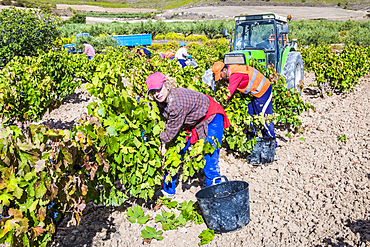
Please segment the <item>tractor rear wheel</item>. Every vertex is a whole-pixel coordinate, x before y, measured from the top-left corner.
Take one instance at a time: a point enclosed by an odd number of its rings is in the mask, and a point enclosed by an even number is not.
[[[284,67],[282,72],[282,76],[286,79],[287,89],[292,89],[297,90],[301,95],[301,89],[303,89],[304,72],[303,61],[301,53],[297,52],[294,51],[289,53]]]

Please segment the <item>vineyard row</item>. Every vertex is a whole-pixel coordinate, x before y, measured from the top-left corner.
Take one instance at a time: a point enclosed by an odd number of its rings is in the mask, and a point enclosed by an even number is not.
[[[118,206],[130,196],[146,199],[153,197],[155,185],[160,185],[166,169],[173,176],[182,168],[182,179],[186,180],[204,167],[204,155],[213,151],[211,144],[200,141],[181,159],[179,152],[185,145],[186,133],[183,129],[169,145],[164,163],[159,152],[160,141],[158,135],[163,130],[165,123],[156,106],[145,97],[145,80],[151,73],[160,72],[176,79],[178,87],[186,87],[210,95],[223,106],[232,125],[224,134],[224,141],[230,148],[246,154],[252,150],[255,140],[248,140],[243,132],[253,123],[257,127],[270,120],[257,116],[253,118],[247,114],[247,106],[251,99],[235,95],[231,101],[227,101],[227,88],[220,87],[215,92],[201,81],[201,76],[216,61],[220,61],[228,50],[227,44],[215,42],[214,46],[190,45],[190,53],[198,61],[199,69],[188,67],[179,70],[176,60],[162,60],[157,52],[149,61],[124,48],[108,48],[90,60],[82,55],[69,55],[61,51],[54,51],[34,57],[16,57],[0,71],[0,112],[4,127],[0,133],[0,192],[0,243],[18,244],[31,246],[47,244],[55,232],[55,225],[63,214],[68,216],[71,224],[78,224],[87,202]],[[333,64],[340,64],[337,73],[351,81],[347,86],[334,77],[332,83],[338,90],[351,89],[359,77],[367,72],[369,49],[349,45],[340,53],[331,53],[320,60],[314,59],[314,55],[328,48],[309,48],[303,52],[307,65],[316,72],[316,62],[328,70],[334,68]],[[86,89],[99,100],[88,105],[88,115],[70,130],[56,130],[40,125],[29,125],[30,121],[38,121],[46,111],[58,107],[64,97],[72,93],[83,81],[87,82]],[[283,78],[277,76],[272,67],[266,68],[254,62],[254,66],[271,79],[273,91],[274,122],[289,123],[292,128],[299,128],[301,123],[298,117],[303,111],[313,107],[303,102],[298,93],[286,89]],[[357,72],[351,75],[343,68],[350,68]],[[357,66],[350,59],[362,58]],[[128,79],[129,85],[123,83],[123,78]],[[362,71],[355,66],[365,67]]]

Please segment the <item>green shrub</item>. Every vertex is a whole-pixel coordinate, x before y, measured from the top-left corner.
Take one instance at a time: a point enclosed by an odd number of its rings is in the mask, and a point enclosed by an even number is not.
[[[298,22],[293,22],[291,26],[291,32],[294,33],[294,37],[298,38],[298,45],[303,45],[305,46],[312,45],[316,46],[324,43],[325,44],[339,43],[340,41],[339,31],[338,30],[339,28],[337,23],[324,21],[300,21]]]
[[[162,45],[157,43],[154,43],[150,46],[148,46],[149,49],[157,51],[158,50],[162,50],[163,46]]]
[[[2,0],[1,4],[4,5],[12,5],[12,1],[10,0]]]
[[[110,32],[111,33],[115,33],[120,35],[129,34],[152,33],[154,37],[159,34],[166,34],[170,32],[185,34],[185,37],[192,34],[206,34],[208,37],[216,34],[221,34],[223,28],[227,28],[230,32],[235,26],[235,20],[223,20],[205,21],[201,22],[197,21],[187,22],[169,22],[159,21],[155,22],[148,20],[147,22],[125,23],[108,23],[86,24],[72,24],[64,25],[60,28],[61,36],[64,37],[69,37],[77,34],[81,32],[87,32],[91,35],[96,36]]]
[[[75,14],[70,18],[64,21],[65,24],[75,23],[78,24],[86,24],[86,14],[77,13]]]
[[[207,36],[201,35],[196,36],[194,35],[189,35],[191,36],[187,36],[185,39],[185,41],[195,42],[198,41],[207,42],[208,40]]]
[[[175,42],[177,41],[171,41],[173,42],[169,42],[163,45],[163,49],[167,50],[170,49],[178,49],[179,47],[179,43]]]
[[[136,13],[109,13],[105,12],[101,13],[89,12],[81,12],[87,15],[85,16],[92,17],[99,17],[118,18],[142,18],[144,19],[155,18],[156,15],[163,12],[154,12]]]
[[[166,39],[175,40],[185,40],[185,36],[184,35],[180,35],[176,33],[172,32],[171,33],[167,33],[166,35]]]
[[[52,11],[52,6],[48,4],[41,4],[43,5],[39,6],[40,9],[46,12],[51,13]]]
[[[357,22],[352,20],[348,20],[344,22],[343,23],[340,27],[339,26],[340,31],[348,31],[353,29],[359,26],[359,22]]]
[[[3,30],[0,34],[0,59],[0,67],[6,64],[15,56],[32,56],[37,54],[38,50],[49,50],[57,36],[58,32],[57,27],[59,23],[59,19],[56,17],[43,11],[32,9],[26,10],[28,11],[12,8],[8,9],[3,9],[0,13],[0,30]]]
[[[187,37],[186,36],[185,41],[193,42],[198,41],[198,36],[191,35]]]
[[[76,49],[79,50],[83,51],[84,50],[84,46],[82,44],[83,41],[87,41],[89,44],[93,46],[96,51],[102,51],[104,48],[109,47],[115,47],[118,45],[116,40],[111,36],[107,36],[93,37],[92,36],[88,37],[81,36],[77,38],[76,38],[74,42],[76,45]]]
[[[364,35],[364,34],[369,32],[370,30],[370,28],[365,28],[365,31],[363,28],[357,27],[347,32],[343,39],[343,42],[347,45],[351,43],[352,43],[355,45],[360,45],[365,47],[369,47],[370,45],[370,36],[368,35]]]
[[[70,7],[68,7],[68,11],[69,9],[73,14],[77,14],[76,10],[75,10]]]
[[[16,6],[19,7],[28,7],[32,6],[32,3],[25,0],[16,0]]]
[[[166,35],[164,34],[157,34],[154,38],[155,40],[159,40],[166,39]]]

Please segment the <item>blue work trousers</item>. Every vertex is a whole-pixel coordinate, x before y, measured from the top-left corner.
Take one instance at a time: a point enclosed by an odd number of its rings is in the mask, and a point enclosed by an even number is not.
[[[221,146],[222,140],[224,128],[224,123],[222,114],[217,114],[208,126],[208,134],[205,141],[210,142],[215,149],[213,153],[205,156],[205,164],[204,171],[206,179],[206,186],[212,185],[213,178],[220,176],[219,159],[220,149],[215,143],[215,139],[217,139]],[[166,174],[163,181],[163,190],[170,194],[175,194],[176,185],[177,179],[177,174],[172,177],[172,182],[166,184],[165,180],[168,174]],[[182,159],[190,145],[190,138],[184,149],[180,153]]]
[[[185,59],[178,59],[179,63],[181,64],[182,68],[186,67],[185,61],[187,60]]]
[[[264,116],[273,114],[272,101],[272,91],[271,84],[268,89],[260,98],[254,97],[253,98],[252,102],[248,104],[248,114],[252,116],[255,115],[259,115],[263,114],[266,115]],[[265,123],[262,131],[263,137],[269,137],[276,138],[274,130],[274,126],[272,122],[268,125]],[[250,139],[254,137],[255,133],[255,130],[253,125],[251,123],[252,130],[247,132],[247,134]]]

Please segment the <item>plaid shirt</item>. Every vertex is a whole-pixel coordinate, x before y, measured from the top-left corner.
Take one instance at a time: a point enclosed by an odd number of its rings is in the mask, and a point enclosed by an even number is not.
[[[209,100],[206,95],[200,93],[189,89],[181,88],[173,88],[170,94],[169,103],[157,103],[159,107],[160,112],[167,120],[167,125],[165,131],[162,133],[160,133],[160,138],[162,143],[166,143],[171,141],[178,133],[182,126],[183,125],[194,126],[197,132],[198,139],[206,139],[208,132],[208,124],[214,119],[214,115],[208,118],[204,121],[201,120],[205,117],[209,107]]]

